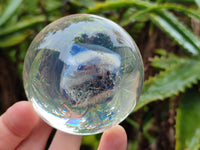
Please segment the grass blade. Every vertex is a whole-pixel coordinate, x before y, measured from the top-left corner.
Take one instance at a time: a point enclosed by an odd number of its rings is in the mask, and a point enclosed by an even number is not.
[[[3,39],[1,39],[0,44],[0,48],[4,48],[13,46],[18,44],[22,42],[31,34],[32,34],[29,30],[28,32],[20,33],[21,34],[16,34],[9,36],[8,36]]]
[[[13,15],[16,10],[20,5],[22,1],[23,0],[10,0],[8,5],[6,9],[4,11],[0,17],[0,26],[1,26],[5,23],[6,23],[7,20]]]
[[[30,19],[27,19],[19,22],[14,25],[3,27],[5,28],[0,28],[0,36],[1,36],[15,32],[20,30],[25,29],[38,23],[44,22],[45,20],[45,16],[41,15],[42,16],[36,16]],[[52,18],[49,19],[52,20]]]
[[[193,89],[193,90],[188,91],[183,97],[181,101],[178,110],[177,108],[176,124],[175,129],[176,127],[176,134],[175,136],[176,140],[176,144],[175,149],[178,150],[184,150],[188,149],[193,150],[199,150],[200,148],[200,110],[199,112],[200,104],[200,94],[197,90]]]

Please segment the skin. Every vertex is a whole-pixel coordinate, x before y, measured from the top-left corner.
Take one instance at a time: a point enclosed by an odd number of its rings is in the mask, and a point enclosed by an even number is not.
[[[29,102],[25,101],[22,101],[15,104],[8,109],[4,114],[0,116],[0,150],[44,150],[49,136],[53,128],[49,126],[41,120],[33,110]],[[126,150],[127,144],[127,136],[125,131],[123,127],[118,125],[104,132],[101,138],[98,150]],[[55,135],[49,148],[49,150],[80,150],[81,141],[82,137],[77,135],[73,135],[61,132],[62,131],[57,131]]]

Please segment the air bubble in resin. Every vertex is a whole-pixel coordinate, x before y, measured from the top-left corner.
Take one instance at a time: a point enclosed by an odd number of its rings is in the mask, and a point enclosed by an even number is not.
[[[26,55],[24,66],[23,75],[25,91],[35,110],[41,117],[45,121],[52,126],[62,131],[73,134],[86,135],[99,133],[118,124],[125,119],[135,106],[141,92],[143,81],[143,63],[138,49],[132,38],[120,26],[109,20],[98,16],[86,14],[78,14],[61,18],[47,26],[37,35],[31,44]]]

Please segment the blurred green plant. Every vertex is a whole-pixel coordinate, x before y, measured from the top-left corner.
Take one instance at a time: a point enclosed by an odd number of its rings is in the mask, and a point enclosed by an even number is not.
[[[145,81],[142,94],[134,112],[142,108],[146,109],[146,105],[154,101],[170,99],[181,94],[181,98],[180,105],[177,110],[176,125],[175,127],[176,131],[176,150],[189,149],[196,150],[200,149],[200,138],[199,134],[200,130],[199,108],[200,92],[200,86],[199,82],[200,78],[200,49],[199,30],[194,29],[191,22],[195,20],[198,27],[200,26],[200,4],[199,0],[125,0],[107,0],[103,2],[96,0],[85,0],[81,1],[77,0],[64,1],[54,0],[31,0],[10,0],[6,1],[0,1],[0,51],[10,57],[12,61],[16,63],[16,52],[20,51],[20,61],[18,65],[20,75],[22,71],[23,59],[31,41],[38,31],[42,29],[48,23],[67,14],[76,13],[92,13],[107,17],[117,22],[125,27],[133,24],[132,28],[128,32],[130,32],[135,39],[141,32],[147,22],[157,27],[173,40],[175,44],[185,50],[181,56],[171,52],[167,49],[165,50],[161,49],[157,50],[151,63],[154,68],[161,70],[154,76],[150,77]],[[150,143],[154,143],[156,138],[151,136],[148,132],[148,130],[152,123],[152,119],[150,116],[144,124],[143,130],[144,134]],[[96,149],[99,137],[95,136],[89,136],[83,138],[83,143]],[[136,141],[130,141],[129,149],[137,149],[139,143]],[[138,123],[128,118],[127,122],[132,125],[135,129],[139,130]],[[139,134],[138,141],[141,137]],[[133,35],[133,28],[135,29]]]
[[[144,82],[143,92],[137,105],[135,111],[149,103],[153,101],[162,100],[177,95],[181,92],[185,92],[200,80],[200,42],[199,37],[196,36],[193,31],[178,19],[172,12],[182,13],[191,19],[195,18],[199,24],[200,18],[199,11],[195,5],[191,6],[190,8],[186,8],[185,6],[178,4],[156,2],[133,0],[130,1],[126,0],[119,0],[115,1],[108,1],[104,3],[100,3],[93,7],[88,9],[87,12],[92,13],[101,13],[108,10],[113,9],[125,8],[128,12],[133,6],[136,11],[125,19],[127,21],[123,25],[129,24],[132,22],[141,21],[137,19],[143,17],[149,18],[145,21],[150,21],[158,27],[170,37],[181,47],[188,53],[180,57],[162,50],[159,51],[160,57],[157,56],[153,59],[152,64],[153,67],[161,69],[160,73],[150,78]],[[192,117],[197,116],[198,118],[199,111],[197,111],[198,103],[198,98],[200,94],[198,90],[195,90],[196,92],[192,94],[190,98],[188,96],[182,100],[178,109],[178,113],[176,119],[177,124],[176,127],[176,150],[188,149],[197,150],[200,148],[199,141],[200,141],[200,137],[197,136],[200,129],[200,122],[196,119]],[[185,101],[190,101],[191,106],[186,106]],[[194,111],[189,111],[189,116],[187,113],[189,109]],[[199,1],[195,1],[199,5]],[[184,120],[188,117],[188,121]],[[190,128],[192,126],[195,128]],[[186,127],[185,122],[187,125]]]

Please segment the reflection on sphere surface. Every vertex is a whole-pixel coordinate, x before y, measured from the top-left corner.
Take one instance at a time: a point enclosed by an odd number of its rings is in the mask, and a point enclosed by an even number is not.
[[[23,73],[24,85],[27,96],[33,105],[36,112],[40,115],[42,119],[55,128],[68,133],[83,135],[95,134],[103,131],[118,124],[126,118],[131,112],[135,106],[141,92],[143,81],[143,63],[138,48],[132,39],[120,26],[109,20],[98,16],[85,14],[78,14],[64,17],[54,22],[47,26],[35,37],[28,50],[25,60]]]

